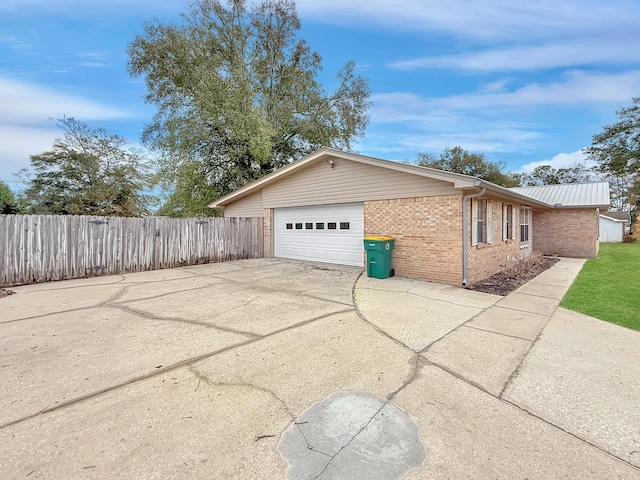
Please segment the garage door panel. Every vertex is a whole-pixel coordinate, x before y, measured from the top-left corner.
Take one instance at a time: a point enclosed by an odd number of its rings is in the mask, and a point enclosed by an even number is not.
[[[328,205],[322,206],[285,208],[275,210],[275,256],[278,257],[317,261],[359,266],[363,265],[364,208],[363,203],[355,204]],[[304,229],[295,229],[301,225]]]

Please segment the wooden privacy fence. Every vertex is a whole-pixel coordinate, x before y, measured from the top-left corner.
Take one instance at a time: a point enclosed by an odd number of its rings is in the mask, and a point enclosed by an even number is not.
[[[120,217],[35,215],[0,215],[0,287],[109,274],[149,270],[196,264],[251,258],[263,257],[263,234],[261,218],[237,218],[177,219],[157,217],[138,218]]]

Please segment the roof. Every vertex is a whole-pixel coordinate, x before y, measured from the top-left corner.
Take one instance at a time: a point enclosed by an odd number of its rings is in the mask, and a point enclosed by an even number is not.
[[[604,217],[614,221],[630,223],[631,221],[631,217],[629,212],[604,212],[599,215],[602,217]]]
[[[208,207],[215,208],[224,207],[292,174],[297,170],[315,162],[325,161],[331,158],[339,158],[407,173],[452,183],[457,189],[483,189],[500,196],[515,199],[524,204],[546,208],[557,208],[556,202],[551,203],[542,198],[520,192],[516,189],[506,188],[475,177],[446,171],[399,162],[374,158],[325,147],[313,153],[240,188],[231,193],[212,202]],[[604,182],[606,189],[606,202],[592,206],[596,207],[609,207],[609,194],[608,183]],[[559,185],[553,187],[566,187],[569,185]],[[571,207],[575,205],[561,205],[565,207]],[[545,188],[543,187],[523,187],[527,188]]]
[[[573,184],[547,185],[543,186],[517,187],[509,189],[515,192],[552,205],[556,208],[565,208],[594,207],[608,208],[610,204],[609,182],[597,182],[595,183]]]

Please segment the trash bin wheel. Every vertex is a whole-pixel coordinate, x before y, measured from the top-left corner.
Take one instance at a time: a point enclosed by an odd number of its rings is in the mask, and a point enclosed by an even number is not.
[[[391,268],[389,273],[389,277],[393,277],[395,274],[395,270],[392,268]]]

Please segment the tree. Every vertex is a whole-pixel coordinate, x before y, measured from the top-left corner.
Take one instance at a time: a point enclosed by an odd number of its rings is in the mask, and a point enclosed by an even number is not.
[[[640,172],[640,97],[635,97],[631,106],[620,109],[616,113],[618,119],[616,123],[604,126],[603,131],[593,136],[592,145],[582,150],[592,159],[599,163],[598,170],[604,173],[619,175],[635,174]]]
[[[20,173],[26,180],[27,187],[23,193],[26,212],[34,214],[58,214],[124,216],[138,216],[147,214],[154,198],[144,193],[148,180],[144,159],[140,153],[126,150],[126,139],[116,135],[108,135],[104,129],[91,130],[86,124],[71,117],[58,119],[58,126],[64,130],[64,135],[54,141],[52,150],[30,157],[32,172],[24,168]]]
[[[511,173],[505,173],[502,171],[505,167],[504,162],[493,162],[488,160],[484,154],[469,153],[460,146],[452,147],[446,147],[439,159],[430,154],[419,154],[417,164],[420,166],[428,167],[473,176],[506,187],[514,187],[520,185],[521,179],[519,174]]]
[[[19,212],[18,204],[14,195],[12,191],[8,185],[4,181],[0,180],[0,214],[15,214]]]
[[[606,177],[612,186],[612,191],[621,198],[613,199],[619,208],[632,210],[637,207],[640,181],[640,96],[632,99],[632,105],[616,111],[617,119],[615,123],[604,126],[602,132],[594,135],[591,146],[583,149],[590,159],[598,162],[596,169]]]
[[[323,146],[349,150],[354,139],[362,135],[367,124],[370,92],[367,81],[356,74],[354,62],[349,62],[337,73],[338,87],[328,94],[316,79],[322,68],[320,56],[297,36],[300,23],[293,0],[263,0],[260,4],[241,0],[228,0],[226,5],[219,0],[197,0],[183,16],[182,25],[163,24],[157,21],[145,23],[142,34],[136,35],[128,47],[130,74],[135,77],[144,76],[148,92],[144,100],[158,107],[152,122],[144,131],[142,139],[144,144],[162,153],[159,168],[158,180],[165,188],[176,188],[164,206],[175,214],[199,214],[209,202]],[[197,195],[189,195],[189,185],[199,186]]]
[[[523,184],[530,186],[575,183],[588,183],[594,179],[594,173],[593,169],[587,168],[584,164],[576,163],[568,167],[564,167],[556,169],[549,165],[542,165],[535,167],[529,174],[524,174],[522,178]]]

